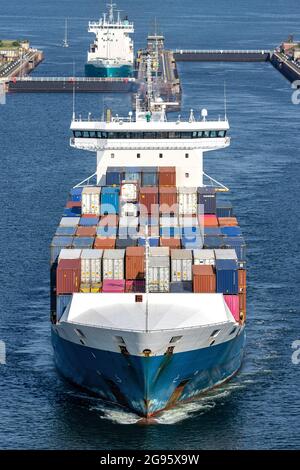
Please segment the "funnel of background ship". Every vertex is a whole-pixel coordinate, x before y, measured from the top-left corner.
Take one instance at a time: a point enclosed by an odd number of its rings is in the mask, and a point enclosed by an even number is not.
[[[109,5],[108,13],[104,13],[102,17],[99,21],[95,21],[89,22],[89,32],[95,34],[95,40],[91,45],[88,54],[88,60],[85,66],[85,75],[88,77],[109,77],[113,78],[122,77],[124,78],[133,76],[134,53],[133,46],[133,41],[130,35],[134,33],[134,27],[133,23],[128,21],[127,17],[121,20],[120,11],[115,11],[115,5],[111,2]]]

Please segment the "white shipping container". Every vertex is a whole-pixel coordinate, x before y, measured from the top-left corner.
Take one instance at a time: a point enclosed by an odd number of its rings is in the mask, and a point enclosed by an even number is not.
[[[153,257],[149,258],[148,279],[149,292],[169,292],[170,276],[169,257]]]
[[[121,185],[120,196],[121,194],[121,200],[123,201],[127,201],[136,202],[138,198],[138,187],[136,182],[129,181],[123,181]]]
[[[83,249],[81,256],[81,283],[100,283],[102,279],[102,262],[103,250],[95,249]]]
[[[194,264],[197,265],[215,265],[215,254],[213,249],[195,249],[194,251],[193,249],[194,260]]]
[[[216,249],[214,250],[215,254],[215,258],[218,259],[230,259],[237,260],[237,255],[235,249]]]
[[[178,217],[171,217],[163,216],[161,217],[160,218],[160,226],[163,227],[176,227],[179,225],[178,221]]]
[[[80,220],[80,217],[63,217],[61,220],[59,225],[62,227],[74,227],[78,225]]]
[[[149,247],[149,257],[169,257],[170,250],[169,247]]]
[[[83,189],[82,194],[82,214],[89,214],[100,215],[100,196],[101,188],[99,187],[87,187]]]
[[[190,215],[197,214],[197,188],[179,188],[178,199],[179,215]]]
[[[137,204],[130,202],[124,202],[126,203],[122,203],[120,209],[120,213],[121,217],[137,217],[138,209]]]
[[[138,217],[130,216],[121,216],[119,220],[119,227],[137,227],[138,225]]]
[[[192,281],[192,254],[191,250],[177,249],[171,251],[171,280],[175,282],[184,281]]]
[[[70,248],[70,249],[63,248],[60,252],[58,259],[58,260],[63,259],[79,259],[81,256],[82,249],[74,249]]]
[[[117,249],[113,250],[105,250],[103,258],[103,279],[123,280],[124,278],[125,250],[121,249]]]

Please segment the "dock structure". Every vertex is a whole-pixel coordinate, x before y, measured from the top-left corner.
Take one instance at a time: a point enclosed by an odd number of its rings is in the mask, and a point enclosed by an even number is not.
[[[6,81],[6,88],[8,92],[31,93],[63,93],[77,91],[75,92],[94,93],[108,93],[112,92],[121,93],[131,93],[135,92],[137,88],[136,81],[134,78],[106,78],[70,77],[33,77],[27,76],[25,77],[15,77]]]
[[[294,62],[283,53],[278,51],[274,51],[274,53],[272,53],[270,57],[270,61],[275,68],[281,73],[291,82],[293,82],[297,80],[300,80],[300,62],[299,65]]]
[[[195,61],[200,62],[265,62],[269,61],[270,57],[271,51],[267,50],[173,50],[173,56],[177,62],[191,62]]]
[[[15,77],[25,76],[32,72],[43,60],[44,56],[43,52],[36,49],[29,49],[29,50],[10,61],[5,62],[1,64],[0,69],[0,79],[9,79]]]

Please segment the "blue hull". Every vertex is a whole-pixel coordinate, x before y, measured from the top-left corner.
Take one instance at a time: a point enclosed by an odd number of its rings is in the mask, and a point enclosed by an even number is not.
[[[105,400],[121,405],[144,417],[149,417],[164,409],[173,405],[177,402],[188,400],[213,387],[227,380],[237,372],[241,365],[245,339],[244,329],[239,336],[225,343],[207,348],[186,352],[154,357],[140,357],[99,350],[76,344],[61,338],[52,329],[52,339],[56,364],[60,372],[72,382],[98,395]]]
[[[133,70],[132,66],[128,65],[124,65],[119,67],[105,67],[102,65],[98,65],[90,63],[85,64],[85,77],[91,77],[124,78],[133,77]]]

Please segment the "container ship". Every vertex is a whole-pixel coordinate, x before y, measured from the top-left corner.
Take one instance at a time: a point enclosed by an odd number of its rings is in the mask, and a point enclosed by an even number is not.
[[[110,1],[108,14],[104,13],[102,18],[98,21],[89,22],[89,27],[88,31],[96,36],[95,40],[91,45],[88,54],[88,60],[85,66],[85,75],[88,77],[108,77],[112,78],[117,77],[133,77],[134,54],[133,41],[130,35],[134,33],[134,26],[132,22],[129,22],[127,17],[121,21],[120,11],[115,14],[115,5]]]
[[[192,110],[187,119],[167,120],[164,102],[149,95],[148,103],[137,103],[135,112],[123,118],[108,109],[101,120],[72,117],[70,146],[96,153],[96,172],[71,189],[61,220],[51,244],[51,310],[52,338],[56,366],[65,378],[106,401],[122,406],[144,418],[150,418],[165,409],[194,398],[200,394],[230,379],[240,368],[244,351],[246,311],[246,263],[245,242],[231,204],[223,199],[227,188],[204,172],[203,155],[207,152],[230,146],[228,119],[209,120],[207,110],[202,110],[197,117]]]

